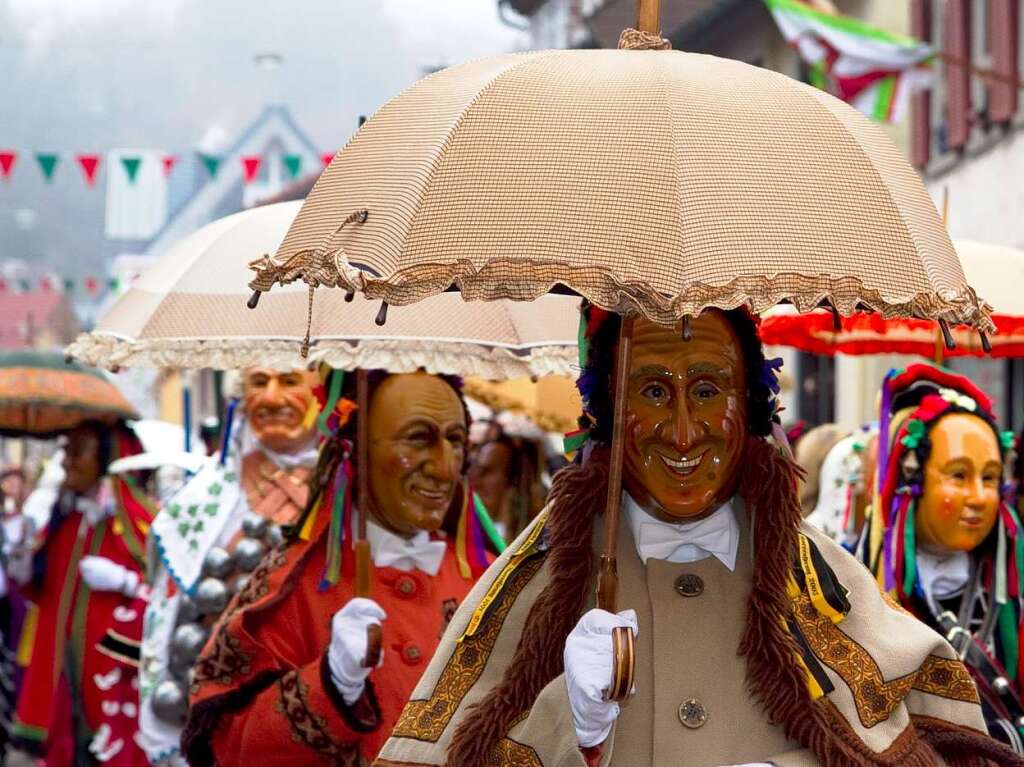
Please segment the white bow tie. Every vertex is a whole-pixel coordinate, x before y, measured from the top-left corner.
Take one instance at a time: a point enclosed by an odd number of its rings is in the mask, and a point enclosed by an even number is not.
[[[650,558],[680,563],[696,561],[713,555],[730,570],[734,570],[739,538],[738,526],[730,504],[726,503],[710,516],[697,522],[681,524],[666,523],[651,516],[627,496],[627,506],[638,554],[644,564]]]
[[[446,542],[431,540],[428,532],[422,531],[411,538],[406,539],[392,533],[369,521],[367,527],[367,537],[370,544],[372,558],[375,566],[382,567],[389,567],[406,572],[416,569],[432,576],[437,574],[443,561],[446,550]]]

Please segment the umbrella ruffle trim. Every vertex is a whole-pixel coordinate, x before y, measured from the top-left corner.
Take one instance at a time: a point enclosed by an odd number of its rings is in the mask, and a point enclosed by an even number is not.
[[[412,372],[422,369],[434,374],[449,374],[497,380],[550,375],[575,375],[578,371],[578,354],[575,344],[518,350],[474,344],[431,341],[427,339],[379,340],[355,343],[312,339],[308,359],[300,357],[300,339],[239,339],[235,338],[146,340],[141,341],[94,333],[81,335],[65,352],[81,361],[111,369],[134,367],[232,370],[257,365],[281,369],[297,369],[322,362],[339,369],[385,369],[393,373]]]
[[[331,280],[320,283],[363,292],[367,297],[398,306],[413,303],[448,289],[452,285],[458,287],[466,300],[534,300],[560,283],[602,308],[620,313],[636,312],[661,325],[672,325],[684,316],[695,315],[707,308],[732,309],[744,305],[758,315],[779,304],[789,302],[801,313],[829,304],[844,316],[869,309],[885,317],[915,317],[968,325],[986,333],[996,332],[990,309],[966,283],[960,291],[939,295],[934,292],[921,292],[911,295],[883,295],[881,291],[868,288],[858,278],[782,273],[769,276],[741,275],[722,285],[691,283],[684,294],[668,297],[644,283],[619,281],[614,274],[589,267],[572,267],[563,263],[534,263],[491,261],[480,271],[468,263],[422,264],[403,270],[384,281],[336,259]]]

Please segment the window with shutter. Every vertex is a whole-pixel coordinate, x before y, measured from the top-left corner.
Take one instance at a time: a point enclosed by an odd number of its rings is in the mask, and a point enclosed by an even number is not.
[[[911,106],[911,160],[916,167],[925,168],[930,160],[932,132],[931,107],[932,96],[930,89],[925,89],[913,95]],[[916,38],[927,42],[933,40],[932,29],[932,0],[911,0],[911,34]]]
[[[952,151],[965,148],[969,137],[971,124],[971,0],[946,0],[944,18],[944,79],[946,102],[945,107],[946,119],[945,144]]]
[[[992,69],[996,75],[1011,78],[1018,78],[1019,19],[1019,0],[988,0],[988,44]],[[1015,83],[1004,80],[991,80],[987,87],[988,115],[990,122],[997,124],[1008,124],[1014,117],[1018,108],[1018,89]]]

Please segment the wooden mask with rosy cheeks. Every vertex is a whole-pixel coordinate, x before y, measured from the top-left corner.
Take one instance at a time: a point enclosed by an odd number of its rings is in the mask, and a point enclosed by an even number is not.
[[[640,317],[635,321],[626,407],[623,484],[634,500],[654,516],[670,522],[693,521],[710,515],[736,491],[739,467],[747,432],[747,372],[741,342],[727,317],[719,310],[708,310],[690,322],[691,340],[683,340],[679,329],[664,328]]]
[[[937,552],[970,551],[978,547],[991,532],[997,521],[1000,501],[1000,489],[1003,466],[999,443],[991,425],[976,415],[955,411],[934,422],[928,432],[930,450],[924,467],[922,492],[916,511],[916,531],[919,544]]]
[[[307,416],[309,409],[316,406],[313,388],[319,381],[315,372],[302,370],[280,372],[269,368],[251,367],[244,372],[244,396],[243,405],[249,427],[256,438],[267,448],[278,453],[293,453],[309,445],[314,437],[314,424]]]
[[[379,524],[399,535],[410,536],[421,530],[433,531],[441,527],[462,480],[468,439],[468,426],[462,401],[452,386],[440,377],[420,372],[386,377],[371,394],[368,428],[369,488],[372,505],[371,513]]]

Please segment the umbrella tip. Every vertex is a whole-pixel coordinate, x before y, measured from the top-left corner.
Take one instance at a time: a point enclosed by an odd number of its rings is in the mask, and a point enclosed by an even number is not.
[[[382,301],[381,306],[375,318],[375,324],[378,326],[382,326],[386,323],[388,307],[390,307],[386,301]]]
[[[681,319],[681,340],[688,342],[692,339],[692,332],[689,315],[684,315]]]
[[[955,350],[956,345],[950,330],[948,322],[944,319],[940,318],[938,321],[943,337],[946,349],[950,351]]]
[[[344,298],[345,302],[352,302],[354,298],[355,291],[350,289],[350,290],[346,291]]]
[[[987,333],[984,331],[979,330],[979,334],[983,350],[986,354],[990,354],[992,350],[991,343]]]
[[[248,309],[255,309],[259,302],[261,295],[261,291],[255,289],[247,302]]]

